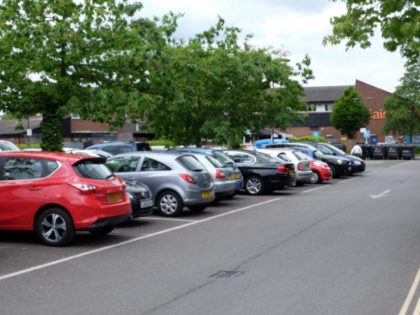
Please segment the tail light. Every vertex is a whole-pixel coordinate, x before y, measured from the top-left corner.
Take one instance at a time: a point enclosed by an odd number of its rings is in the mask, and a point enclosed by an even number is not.
[[[277,171],[283,173],[287,173],[288,171],[288,169],[284,166],[278,166],[276,169]]]
[[[221,169],[216,169],[216,178],[219,179],[224,179],[226,178],[225,173],[225,171]]]
[[[191,176],[187,174],[183,173],[179,174],[179,176],[184,180],[190,184],[196,184],[196,180]]]
[[[78,183],[76,184],[72,184],[70,185],[78,189],[83,192],[94,192],[96,189],[96,187],[92,185],[88,184],[82,184]]]
[[[303,170],[303,167],[301,163],[298,163],[298,170],[301,171]]]

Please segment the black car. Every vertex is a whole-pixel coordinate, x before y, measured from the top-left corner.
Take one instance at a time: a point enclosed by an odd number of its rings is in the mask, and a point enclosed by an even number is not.
[[[125,180],[126,186],[126,191],[130,199],[132,208],[132,212],[131,219],[134,219],[139,217],[150,216],[153,212],[153,207],[154,203],[150,189],[146,185],[130,180]]]
[[[326,155],[324,154],[311,144],[305,143],[283,143],[279,144],[271,144],[266,146],[266,148],[282,147],[289,148],[294,148],[301,151],[305,153],[309,156],[315,159],[320,160],[328,164],[331,169],[332,177],[338,178],[342,176],[351,174],[351,161],[346,157],[340,157],[332,155]]]
[[[275,190],[284,189],[285,186],[294,184],[296,180],[294,173],[294,165],[291,163],[284,163],[265,154],[257,152],[244,150],[224,150],[225,153],[234,160],[237,166],[240,170],[244,178],[244,188],[248,194],[254,195],[261,194],[265,192],[270,192]]]
[[[341,150],[335,146],[330,144],[324,143],[313,143],[312,145],[315,147],[325,155],[333,155],[339,157],[344,157],[350,160],[351,162],[351,174],[356,173],[364,172],[366,168],[366,165],[364,161],[360,158],[356,156],[347,153]]]

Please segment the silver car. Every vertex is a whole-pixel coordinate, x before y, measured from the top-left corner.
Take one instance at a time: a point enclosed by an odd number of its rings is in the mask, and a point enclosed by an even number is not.
[[[201,164],[203,164],[212,176],[214,181],[216,200],[218,200],[231,197],[235,195],[236,190],[237,174],[232,166],[225,165],[211,155],[198,153],[192,153],[197,159]]]
[[[292,163],[294,164],[296,180],[296,185],[301,185],[305,183],[310,182],[312,174],[312,171],[310,165],[310,157],[300,151],[292,149],[284,148],[273,148],[271,149],[257,149],[258,152],[269,154],[270,156],[280,158],[282,161]]]
[[[107,165],[117,175],[125,179],[138,181],[147,185],[150,189],[154,197],[155,205],[161,215],[168,216],[178,216],[182,211],[184,206],[195,212],[201,212],[215,199],[213,179],[204,166],[191,154],[142,151],[135,152],[126,153],[111,157],[107,161]]]

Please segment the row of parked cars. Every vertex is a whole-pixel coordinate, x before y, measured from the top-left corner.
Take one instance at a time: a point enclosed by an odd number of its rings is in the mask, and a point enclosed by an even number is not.
[[[94,234],[109,234],[117,224],[156,212],[161,215],[170,217],[180,215],[186,208],[193,212],[202,212],[212,203],[233,198],[237,192],[243,191],[251,195],[257,195],[307,183],[318,183],[342,176],[365,171],[364,161],[327,144],[313,143],[284,143],[268,145],[264,149],[246,150],[221,150],[185,147],[156,152],[145,146],[141,152],[135,144],[129,151],[115,155],[102,151],[104,147],[95,147],[66,153],[17,151],[0,152],[0,229],[13,230],[33,230],[42,242],[48,245],[58,246],[70,243],[77,230],[87,230]],[[108,143],[115,147],[128,143]]]

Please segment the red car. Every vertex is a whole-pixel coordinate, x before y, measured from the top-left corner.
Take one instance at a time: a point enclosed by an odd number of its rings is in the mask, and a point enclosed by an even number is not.
[[[113,175],[103,163],[103,159],[75,154],[44,152],[22,152],[0,152],[0,229],[7,230],[34,230],[41,241],[48,245],[59,246],[71,243],[76,230],[87,230],[94,234],[107,234],[112,231],[115,225],[126,220],[132,212],[130,201],[125,191],[125,184],[121,179]]]
[[[312,159],[310,162],[310,166],[312,171],[312,175],[310,181],[310,183],[314,184],[315,183],[320,183],[324,181],[328,181],[331,179],[332,173],[330,168],[327,163],[324,162],[319,160]]]

